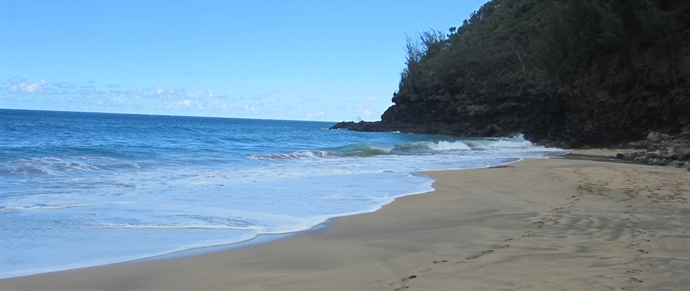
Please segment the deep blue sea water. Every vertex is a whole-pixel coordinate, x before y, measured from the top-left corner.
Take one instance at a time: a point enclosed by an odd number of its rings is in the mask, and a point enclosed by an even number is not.
[[[443,136],[390,133],[362,133],[343,130],[327,130],[333,123],[266,120],[12,110],[0,109],[0,278],[127,261],[196,248],[234,243],[251,239],[261,234],[287,233],[309,229],[333,217],[373,211],[401,196],[431,191],[432,180],[415,172],[431,170],[481,168],[510,163],[526,157],[541,157],[560,150],[536,146],[520,137],[465,139]]]

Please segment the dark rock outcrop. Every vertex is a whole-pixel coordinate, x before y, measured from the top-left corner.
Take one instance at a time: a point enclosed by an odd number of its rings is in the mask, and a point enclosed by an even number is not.
[[[393,132],[431,134],[467,137],[500,137],[513,136],[520,133],[524,134],[526,139],[549,145],[566,148],[577,142],[569,137],[569,133],[565,125],[565,114],[564,109],[558,101],[547,96],[540,98],[526,98],[525,103],[505,103],[495,109],[487,105],[481,106],[471,106],[467,114],[456,114],[449,116],[443,109],[443,104],[436,104],[427,102],[405,103],[401,106],[397,105],[391,106],[382,116],[382,121],[372,122],[343,122],[335,124],[331,129],[346,129],[357,131]]]
[[[661,166],[673,166],[690,170],[690,132],[686,132],[673,136],[656,132],[650,132],[645,140],[643,140],[616,145],[615,148],[620,149],[645,149],[641,151],[623,153],[619,153],[609,158],[622,160],[641,164]]]

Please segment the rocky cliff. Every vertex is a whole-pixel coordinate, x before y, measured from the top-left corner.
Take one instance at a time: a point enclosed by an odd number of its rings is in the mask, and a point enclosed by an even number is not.
[[[394,104],[381,117],[381,122],[342,122],[333,127],[361,131],[394,131],[462,136],[509,136],[522,132],[528,140],[561,147],[606,146],[644,139],[650,131],[678,134],[690,128],[690,1],[619,0],[599,1],[577,0],[563,1],[515,0],[494,0],[485,4],[458,28],[451,28],[449,35],[434,31],[421,33],[419,39],[407,39],[407,66],[401,75],[400,85],[392,100]]]

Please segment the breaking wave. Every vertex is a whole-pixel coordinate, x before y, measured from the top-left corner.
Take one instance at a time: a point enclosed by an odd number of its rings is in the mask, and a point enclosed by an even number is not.
[[[396,155],[417,154],[426,152],[441,151],[457,151],[525,149],[535,148],[540,150],[544,148],[524,139],[523,135],[521,134],[510,138],[493,138],[467,139],[431,141],[420,141],[390,145],[383,145],[364,143],[347,145],[339,147],[313,151],[298,151],[291,153],[261,154],[249,155],[248,158],[262,160],[298,159],[317,158],[360,157],[370,157],[384,155]]]

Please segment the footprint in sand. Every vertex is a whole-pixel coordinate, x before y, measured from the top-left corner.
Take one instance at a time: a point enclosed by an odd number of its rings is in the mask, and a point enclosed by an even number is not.
[[[486,250],[488,251],[484,251],[480,254],[471,256],[466,258],[466,260],[473,260],[485,255],[492,253],[493,253],[493,250]]]
[[[531,224],[531,225],[535,225],[539,228],[543,228],[542,227],[545,223],[542,221],[537,221],[532,223]]]
[[[402,279],[402,283],[405,284],[406,284],[413,279],[417,278],[417,276],[416,275],[412,275],[408,277]],[[409,288],[409,286],[402,286],[400,287],[395,289],[395,291],[400,291],[405,290]],[[395,283],[391,283],[392,286]]]

